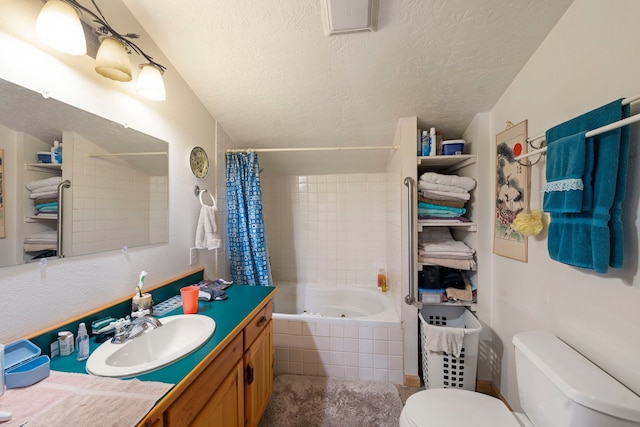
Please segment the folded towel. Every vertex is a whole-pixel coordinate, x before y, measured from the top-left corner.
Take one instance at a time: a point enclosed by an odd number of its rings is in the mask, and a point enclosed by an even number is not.
[[[465,206],[465,202],[461,200],[440,200],[431,198],[427,198],[419,195],[418,198],[419,201],[432,204],[451,207],[462,208]]]
[[[466,284],[464,289],[459,289],[450,287],[445,289],[448,298],[453,298],[457,300],[468,301],[473,301],[473,292],[470,285]]]
[[[460,187],[453,186],[442,184],[433,183],[424,181],[418,181],[418,187],[420,190],[424,190],[441,191],[455,193],[468,194],[469,191]]]
[[[547,140],[548,147],[547,152],[546,178],[547,182],[544,186],[544,196],[543,209],[547,212],[579,212],[583,210],[583,194],[584,186],[583,179],[585,168],[587,144],[584,132],[580,132],[554,141]],[[594,155],[590,152],[589,156]]]
[[[477,265],[474,259],[465,259],[443,258],[428,257],[424,256],[419,256],[419,262],[429,264],[442,266],[457,269],[471,271],[476,271]]]
[[[425,190],[423,189],[419,192],[425,197],[426,197],[438,200],[450,200],[454,201],[458,200],[467,201],[470,199],[470,195],[468,192],[462,193],[457,193],[445,191],[433,190]]]
[[[420,181],[451,186],[458,187],[466,191],[470,191],[474,189],[476,185],[476,181],[474,179],[467,177],[463,177],[455,175],[446,175],[440,174],[433,172],[426,172],[420,176]]]
[[[472,221],[465,217],[457,216],[459,217],[452,217],[446,218],[438,217],[430,215],[418,215],[418,219],[422,221],[426,221],[433,224],[440,223],[449,223],[453,222],[462,223],[469,223]]]
[[[465,332],[463,328],[457,328],[451,327],[431,325],[425,322],[420,312],[421,324],[424,329],[424,342],[423,344],[425,349],[432,352],[444,352],[459,358],[462,350]]]
[[[27,243],[42,243],[57,242],[57,230],[49,230],[46,231],[35,233],[25,237],[24,242]]]
[[[444,206],[427,203],[421,201],[419,202],[418,203],[418,207],[421,208],[434,210],[439,211],[443,211],[457,213],[458,215],[462,215],[467,212],[465,208],[460,208]]]
[[[53,190],[52,190],[44,192],[34,192],[30,193],[29,198],[35,200],[51,198],[55,197],[57,199],[58,194],[58,190],[57,187]]]
[[[57,197],[39,197],[35,199],[33,199],[33,203],[36,205],[41,204],[56,202],[58,201]]]
[[[195,240],[195,247],[199,249],[205,249],[212,250],[221,247],[221,241],[218,233],[217,222],[217,207],[213,206],[203,205],[201,209],[197,225]]]
[[[57,193],[58,187],[57,183],[56,185],[53,185],[41,187],[34,190],[30,193],[33,194],[42,195],[42,194],[51,192],[56,191]]]
[[[52,186],[56,186],[62,182],[62,178],[60,176],[52,177],[46,179],[31,181],[24,186],[30,191],[35,191],[40,188]]]
[[[451,241],[431,242],[426,242],[421,244],[420,246],[423,250],[425,254],[430,256],[433,254],[467,254],[472,255],[474,252],[474,250],[461,241],[449,240]]]

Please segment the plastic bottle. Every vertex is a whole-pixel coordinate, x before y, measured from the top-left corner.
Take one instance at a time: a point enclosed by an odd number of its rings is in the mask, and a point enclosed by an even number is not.
[[[436,156],[437,152],[436,136],[436,132],[435,128],[431,127],[430,130],[429,136],[430,142],[430,149],[429,156]]]
[[[377,279],[378,287],[381,288],[382,292],[386,292],[388,289],[386,275],[385,269],[383,268],[379,268],[378,271]]]
[[[77,356],[77,360],[80,361],[87,359],[89,356],[89,336],[88,336],[85,323],[80,323],[76,340]]]
[[[421,156],[429,156],[431,147],[429,133],[428,131],[423,131],[422,134],[422,151]]]
[[[59,141],[54,141],[54,145],[51,149],[51,163],[58,164],[62,163],[61,152],[60,145]]]

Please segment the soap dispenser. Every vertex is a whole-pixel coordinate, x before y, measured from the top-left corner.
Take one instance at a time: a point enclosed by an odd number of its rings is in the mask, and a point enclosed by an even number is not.
[[[85,323],[80,323],[76,340],[77,356],[77,360],[80,361],[87,359],[89,356],[89,336],[88,336]]]

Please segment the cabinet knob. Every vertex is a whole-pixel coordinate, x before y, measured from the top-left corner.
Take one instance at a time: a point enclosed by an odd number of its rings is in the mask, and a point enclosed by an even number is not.
[[[267,321],[267,320],[266,316],[264,316],[258,321],[257,326],[263,326]]]

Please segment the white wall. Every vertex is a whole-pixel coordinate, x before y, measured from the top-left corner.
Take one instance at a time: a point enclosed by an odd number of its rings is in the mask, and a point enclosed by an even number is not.
[[[496,378],[502,393],[515,408],[519,408],[517,392],[512,338],[516,332],[537,329],[548,330],[556,334],[636,393],[640,393],[640,371],[636,368],[640,345],[637,332],[640,321],[640,280],[637,276],[638,266],[638,201],[640,197],[640,144],[640,130],[637,125],[632,128],[632,145],[623,220],[625,229],[624,268],[597,275],[589,270],[575,268],[550,260],[546,247],[546,234],[529,239],[529,261],[524,263],[492,255],[491,313],[482,312],[483,319],[494,331],[494,348],[501,351],[501,377]],[[507,120],[516,123],[528,118],[529,136],[535,136],[557,124],[618,98],[640,93],[640,27],[636,24],[640,11],[640,3],[636,0],[619,0],[612,2],[597,0],[576,0],[493,108],[491,112],[491,137],[488,148],[492,158],[483,160],[488,170],[494,168],[495,148],[495,135],[503,130]],[[532,168],[531,208],[540,208],[540,187],[544,182],[544,162]],[[485,207],[483,223],[492,228],[494,208],[490,203]],[[481,186],[492,188],[493,179],[485,176]],[[489,242],[484,241],[483,248],[487,249]]]
[[[120,31],[140,33],[139,45],[169,69],[164,75],[168,100],[158,103],[135,96],[134,84],[113,82],[98,75],[93,69],[93,61],[89,56],[73,57],[52,51],[36,40],[32,30],[42,1],[4,0],[0,5],[0,51],[6,60],[0,61],[0,77],[39,92],[47,91],[51,97],[169,142],[169,184],[170,224],[169,243],[130,249],[126,253],[120,250],[98,254],[50,261],[46,267],[32,264],[0,269],[0,342],[6,343],[133,293],[140,270],[149,271],[146,283],[150,286],[193,269],[189,264],[189,248],[193,246],[195,228],[200,205],[193,192],[195,184],[218,193],[218,182],[224,182],[224,159],[219,158],[216,143],[219,134],[224,148],[232,142],[205,109],[120,1],[101,2],[100,6],[112,25]],[[192,175],[189,166],[189,152],[196,145],[204,147],[211,157],[212,171],[206,179],[198,180]],[[209,276],[216,276],[217,254],[225,254],[221,251],[199,251],[199,264],[206,268]],[[139,59],[134,54],[131,59],[135,69]]]

